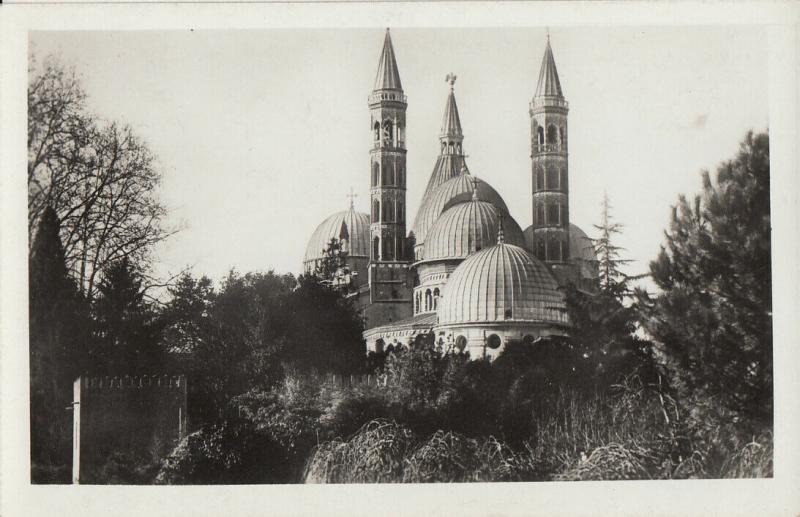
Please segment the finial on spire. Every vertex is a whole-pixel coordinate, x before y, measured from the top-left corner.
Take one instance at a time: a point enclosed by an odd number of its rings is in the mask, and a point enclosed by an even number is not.
[[[448,73],[445,80],[449,83],[451,91],[452,90],[454,89],[454,84],[457,78],[457,76],[456,75],[452,73]]]
[[[550,26],[546,27],[546,34],[547,42],[549,45],[550,41],[550,32],[549,27]]]
[[[350,197],[350,208],[353,209],[354,207],[354,199],[359,195],[355,193],[354,192],[354,191],[352,187],[350,188],[350,192],[347,196],[349,199]]]
[[[504,225],[503,227],[504,213],[498,209],[498,229],[497,244],[504,244]]]

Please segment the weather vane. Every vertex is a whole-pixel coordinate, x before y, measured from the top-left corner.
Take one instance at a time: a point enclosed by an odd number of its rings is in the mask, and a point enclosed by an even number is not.
[[[453,89],[454,87],[454,82],[456,81],[457,77],[456,75],[452,73],[448,73],[446,77],[446,82],[450,83],[450,88]]]

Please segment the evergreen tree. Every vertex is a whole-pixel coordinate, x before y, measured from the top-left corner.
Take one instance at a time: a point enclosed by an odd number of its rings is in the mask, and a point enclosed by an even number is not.
[[[86,337],[87,313],[74,283],[69,277],[65,263],[64,249],[59,238],[59,222],[53,208],[47,208],[43,212],[29,258],[29,293],[30,315],[29,322],[31,449],[32,464],[67,467],[69,460],[69,451],[71,440],[70,414],[67,410],[72,399],[72,382],[84,366],[83,349]],[[47,481],[35,472],[33,481]]]
[[[347,265],[346,261],[348,254],[344,248],[341,240],[332,237],[325,249],[322,257],[317,264],[314,274],[320,282],[336,290],[347,292],[350,287],[350,277],[351,273]]]
[[[569,284],[566,291],[567,305],[572,325],[570,337],[574,367],[590,374],[586,379],[592,378],[605,385],[619,381],[620,377],[636,372],[646,380],[651,380],[656,373],[650,349],[652,343],[635,336],[637,314],[628,297],[633,291],[631,283],[644,275],[628,275],[621,270],[630,260],[622,258],[623,248],[615,244],[615,237],[622,233],[623,225],[612,221],[611,206],[607,193],[602,200],[601,224],[595,226],[600,236],[591,242],[598,260],[599,277],[595,289],[588,291]]]
[[[104,272],[103,278],[98,288],[98,297],[92,308],[95,322],[93,347],[90,352],[90,365],[93,373],[128,374],[160,371],[164,369],[164,357],[158,337],[160,332],[159,323],[154,310],[146,301],[141,275],[125,257],[107,267]]]
[[[720,401],[729,408],[761,421],[770,421],[772,417],[772,330],[769,147],[768,133],[754,135],[751,131],[743,141],[737,157],[718,166],[714,183],[707,172],[703,172],[703,193],[690,201],[682,195],[674,208],[670,226],[665,233],[666,241],[658,257],[650,266],[652,277],[660,291],[655,297],[640,291],[643,325],[663,346],[663,350],[685,394],[701,395]]]

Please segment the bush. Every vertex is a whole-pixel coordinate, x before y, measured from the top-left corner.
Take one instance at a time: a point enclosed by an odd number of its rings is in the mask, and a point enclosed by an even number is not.
[[[257,431],[253,423],[246,420],[224,422],[208,426],[186,437],[164,461],[156,480],[156,484],[229,484],[274,483],[284,481],[287,461],[283,450],[265,435]]]

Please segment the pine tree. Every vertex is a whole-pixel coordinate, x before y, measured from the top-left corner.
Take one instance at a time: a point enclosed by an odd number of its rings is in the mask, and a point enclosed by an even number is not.
[[[319,261],[315,269],[314,274],[324,286],[326,285],[334,289],[346,292],[350,286],[350,272],[346,262],[348,254],[344,248],[341,240],[332,237],[325,249],[322,257]]]
[[[159,322],[155,313],[145,300],[142,276],[127,259],[124,258],[111,264],[105,269],[103,278],[98,288],[98,297],[93,307],[95,323],[94,342],[90,354],[90,364],[94,373],[132,374],[160,370],[164,367],[163,351],[160,346],[158,337],[160,333]]]
[[[69,450],[71,439],[70,413],[66,410],[72,398],[72,381],[81,371],[84,366],[83,349],[86,337],[87,313],[74,283],[69,277],[65,263],[64,249],[59,238],[59,222],[54,210],[48,207],[42,214],[29,258],[29,302],[30,306],[29,335],[31,410],[31,448],[32,464],[66,467],[69,461]],[[34,473],[34,481],[45,481],[38,474]]]
[[[658,257],[650,266],[653,280],[661,292],[652,297],[642,292],[638,293],[645,329],[659,341],[679,384],[686,395],[700,396],[721,402],[728,408],[760,421],[770,421],[772,417],[772,332],[769,140],[766,133],[755,135],[750,131],[742,143],[737,158],[719,165],[714,183],[707,171],[703,173],[703,193],[690,201],[683,195],[674,209],[669,229],[665,232],[666,242]]]
[[[601,224],[593,226],[600,232],[600,237],[592,240],[595,253],[598,258],[599,276],[599,287],[604,293],[612,295],[620,300],[631,292],[630,287],[630,281],[640,277],[631,277],[622,272],[622,267],[632,261],[621,258],[621,253],[624,249],[614,244],[614,236],[621,234],[624,227],[621,223],[612,222],[611,211],[611,205],[607,193],[605,193],[602,203]]]

